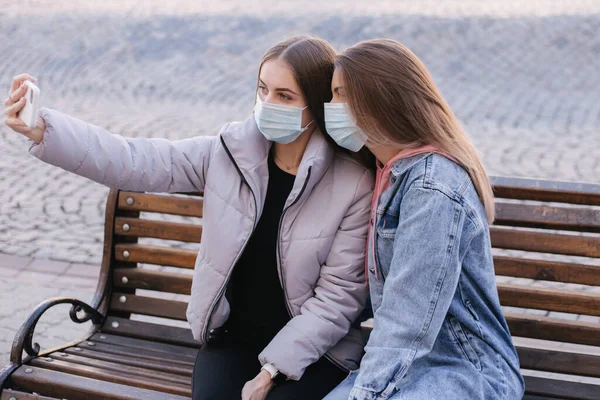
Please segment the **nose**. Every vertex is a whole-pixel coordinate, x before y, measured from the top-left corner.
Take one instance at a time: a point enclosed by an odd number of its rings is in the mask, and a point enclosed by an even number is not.
[[[341,100],[339,95],[334,93],[330,102],[333,103],[342,103],[343,101]]]
[[[277,102],[274,100],[276,99],[273,93],[269,93],[263,100],[263,102],[269,103],[273,103]]]

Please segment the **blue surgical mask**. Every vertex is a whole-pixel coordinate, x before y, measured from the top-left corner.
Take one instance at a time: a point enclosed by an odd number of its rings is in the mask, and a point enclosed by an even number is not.
[[[258,95],[254,111],[254,117],[260,131],[268,140],[283,144],[287,144],[296,140],[301,134],[307,130],[312,121],[305,127],[302,127],[302,115],[304,108],[268,103],[263,102]]]
[[[325,103],[324,106],[326,131],[338,145],[351,151],[357,152],[363,147],[367,140],[366,134],[356,125],[347,108],[345,103]]]

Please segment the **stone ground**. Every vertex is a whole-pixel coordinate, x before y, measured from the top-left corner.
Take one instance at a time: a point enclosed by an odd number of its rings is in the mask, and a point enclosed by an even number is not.
[[[384,1],[378,2],[305,0],[301,2],[265,0],[206,2],[202,1],[74,0],[67,2],[44,0],[0,1],[0,90],[8,91],[11,77],[25,71],[38,77],[44,104],[126,136],[179,138],[216,134],[221,123],[246,117],[251,111],[258,63],[263,52],[273,43],[292,34],[307,33],[322,36],[340,50],[364,38],[389,37],[405,43],[425,62],[452,107],[475,141],[491,174],[593,182],[600,181],[600,4],[597,0],[545,1],[494,0]],[[7,349],[17,327],[39,301],[52,296],[69,296],[91,300],[102,252],[104,204],[107,188],[44,164],[29,155],[24,139],[2,125],[0,129],[0,248],[0,363],[8,361]],[[44,318],[38,329],[43,347],[77,336],[70,325],[58,326],[57,321],[67,315],[68,306]]]
[[[100,270],[99,266],[36,259],[7,255],[0,255],[0,296],[1,300],[0,315],[0,370],[9,361],[11,345],[17,331],[28,316],[40,302],[53,297],[73,297],[89,303],[92,299]],[[39,321],[34,339],[39,342],[43,349],[54,347],[83,336],[91,327],[91,322],[79,325],[70,322],[68,315],[71,306],[65,305],[60,305],[49,310]]]

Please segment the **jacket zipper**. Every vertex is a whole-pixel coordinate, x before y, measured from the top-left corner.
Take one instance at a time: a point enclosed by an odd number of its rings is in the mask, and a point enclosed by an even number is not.
[[[253,227],[250,233],[246,239],[241,249],[237,255],[229,271],[225,281],[220,290],[217,296],[211,305],[205,321],[202,336],[205,343],[209,340],[207,336],[209,323],[215,308],[225,292],[227,286],[232,274],[234,268],[236,264],[248,243],[254,231],[258,217],[258,206],[255,194],[254,193],[232,155],[221,135],[220,140],[226,152],[239,174],[243,182],[248,186],[253,198],[255,206],[255,217],[253,221]]]
[[[280,243],[281,231],[282,222],[285,215],[290,208],[298,202],[304,192],[306,188],[311,175],[312,167],[309,167],[306,179],[301,190],[294,201],[284,210],[281,217],[279,222],[277,244],[277,251],[278,255],[277,259],[278,263],[278,271],[280,280],[284,294],[284,298],[287,312],[290,318],[293,318],[294,316],[288,301],[288,297],[285,282],[283,275]],[[348,371],[348,369],[336,360],[326,354],[323,356],[335,365],[345,371]]]
[[[292,312],[288,302],[288,299],[285,282],[283,278],[280,243],[281,231],[282,222],[285,215],[290,208],[298,202],[306,188],[311,175],[312,167],[309,167],[306,180],[305,180],[302,188],[296,198],[289,206],[285,208],[279,221],[277,243],[277,250],[278,272],[283,291],[286,308],[290,317],[293,318]]]

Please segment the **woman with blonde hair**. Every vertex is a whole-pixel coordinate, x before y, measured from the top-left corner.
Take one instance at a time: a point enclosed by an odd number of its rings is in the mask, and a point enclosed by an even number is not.
[[[518,357],[500,306],[496,285],[488,224],[494,220],[494,198],[488,178],[476,150],[420,60],[406,47],[392,40],[374,40],[358,43],[338,56],[332,84],[333,101],[325,106],[326,130],[339,145],[357,150],[364,143],[379,161],[368,239],[367,265],[374,319],[374,325],[359,370],[354,371],[326,400],[421,399],[522,399],[524,389]]]

